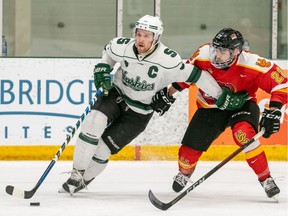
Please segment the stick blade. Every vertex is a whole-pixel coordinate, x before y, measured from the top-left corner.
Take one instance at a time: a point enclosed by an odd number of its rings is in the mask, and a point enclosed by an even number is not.
[[[148,196],[151,203],[157,208],[164,211],[168,209],[172,206],[172,203],[164,203],[155,197],[155,196],[151,190],[149,190]]]
[[[14,196],[21,198],[25,199],[24,198],[24,194],[25,194],[24,190],[18,189],[13,186],[9,185],[7,186],[6,187],[6,191],[9,195]]]
[[[34,195],[35,191],[31,190],[33,191],[25,191],[22,189],[16,188],[13,186],[10,185],[6,186],[6,191],[9,195],[24,199],[29,199]]]

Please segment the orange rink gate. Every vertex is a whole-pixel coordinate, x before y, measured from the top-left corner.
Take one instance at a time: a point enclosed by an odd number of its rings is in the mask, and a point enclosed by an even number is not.
[[[276,134],[272,135],[269,139],[266,139],[262,137],[260,139],[261,144],[264,145],[275,145],[273,146],[282,145],[287,146],[287,110],[284,115],[284,119],[280,127],[280,131]],[[198,87],[194,86],[189,88],[189,119],[191,119],[197,108],[196,105],[196,97],[195,97],[197,90],[197,88]],[[213,144],[216,145],[230,145],[234,143],[232,136],[231,130],[227,128],[225,132],[224,133],[220,135],[220,137],[215,140]],[[258,102],[264,99],[269,99],[270,95],[265,92],[261,90],[258,90],[257,95],[257,100]]]

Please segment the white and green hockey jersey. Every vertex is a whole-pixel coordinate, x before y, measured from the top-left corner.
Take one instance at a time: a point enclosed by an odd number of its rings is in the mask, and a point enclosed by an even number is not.
[[[161,43],[158,43],[154,51],[145,56],[138,55],[134,38],[125,38],[115,38],[106,45],[104,50],[101,62],[109,64],[112,68],[118,62],[120,66],[114,75],[113,81],[114,85],[130,108],[136,112],[144,114],[150,113],[153,111],[149,104],[150,104],[155,93],[167,86],[173,82],[191,82],[196,83],[197,86],[215,98],[219,96],[222,91],[215,80],[211,77],[209,73],[201,70],[189,64],[184,64],[178,53],[170,49]]]

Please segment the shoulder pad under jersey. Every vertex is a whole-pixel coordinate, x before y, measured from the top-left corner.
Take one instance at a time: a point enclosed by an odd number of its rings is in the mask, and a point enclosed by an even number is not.
[[[256,54],[250,53],[251,52],[242,51],[238,58],[237,65],[248,68],[265,73],[271,69],[273,67],[274,63],[271,61],[267,59]]]
[[[132,43],[134,43],[134,39],[132,38],[120,37],[118,37],[113,39],[105,46],[105,50],[107,53],[114,61],[118,62],[122,60],[125,53],[126,48]]]
[[[189,59],[189,63],[195,64],[193,63],[197,60],[205,61],[209,61],[209,44],[205,44],[203,45],[197,49],[197,50]]]
[[[177,67],[182,64],[182,60],[179,54],[175,51],[167,47],[161,43],[160,42],[156,51],[155,49],[155,53],[152,55],[151,56],[153,59],[146,58],[147,61],[152,61],[157,64],[164,68],[169,69]]]

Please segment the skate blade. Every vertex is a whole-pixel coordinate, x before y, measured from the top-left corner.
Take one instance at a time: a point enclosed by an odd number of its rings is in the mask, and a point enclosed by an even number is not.
[[[276,195],[270,198],[276,202],[274,203],[279,203],[279,195]]]
[[[58,189],[58,193],[69,193],[61,187],[61,188]]]
[[[69,193],[72,197],[76,188],[75,186],[69,186]]]

